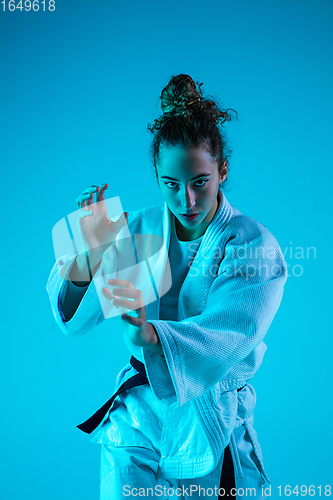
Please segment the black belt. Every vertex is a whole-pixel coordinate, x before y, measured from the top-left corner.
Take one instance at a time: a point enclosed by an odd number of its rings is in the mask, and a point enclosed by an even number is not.
[[[89,434],[93,432],[100,423],[110,408],[114,400],[119,394],[128,389],[138,386],[142,385],[149,384],[147,376],[145,371],[145,367],[143,363],[142,363],[133,356],[129,359],[131,364],[139,373],[135,375],[123,383],[114,395],[100,408],[88,419],[82,423],[76,426],[82,431]]]
[[[124,391],[131,388],[142,385],[149,384],[144,364],[132,356],[130,360],[130,363],[139,373],[135,375],[122,384],[115,394],[100,408],[88,419],[84,422],[78,425],[76,427],[88,434],[92,433],[101,422],[117,396]],[[225,498],[225,496],[232,496],[230,490],[235,487],[235,482],[233,462],[229,446],[228,444],[224,451],[224,457],[220,482],[220,488],[224,488],[225,492],[224,496],[220,496],[219,498]],[[241,391],[244,387],[237,389],[237,391]]]

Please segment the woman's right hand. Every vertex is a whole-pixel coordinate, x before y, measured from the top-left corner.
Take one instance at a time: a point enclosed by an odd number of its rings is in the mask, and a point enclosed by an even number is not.
[[[80,209],[78,213],[77,223],[83,245],[82,251],[95,251],[102,254],[115,240],[120,230],[126,225],[128,213],[123,213],[116,222],[112,222],[109,218],[105,201],[105,192],[108,187],[108,183],[101,185],[101,189],[98,185],[92,185],[76,198],[76,202]],[[96,201],[93,200],[96,194]]]

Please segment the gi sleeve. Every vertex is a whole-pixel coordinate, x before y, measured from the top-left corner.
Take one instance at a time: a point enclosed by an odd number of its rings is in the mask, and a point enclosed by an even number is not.
[[[221,379],[228,379],[231,389],[233,381],[240,388],[260,365],[262,357],[258,351],[267,349],[262,341],[266,334],[280,303],[287,272],[282,253],[276,240],[266,228],[258,225],[253,229],[238,227],[229,235],[224,254],[216,277],[211,285],[205,285],[206,281],[196,278],[196,286],[202,287],[202,293],[207,295],[206,305],[202,313],[179,321],[150,320],[158,334],[172,382],[178,407],[212,389]],[[156,396],[160,399],[168,399],[171,394],[165,394],[163,379],[159,377],[161,370],[162,356],[143,348],[146,369],[149,381]]]
[[[81,300],[74,314],[70,320],[66,322],[62,309],[62,298],[66,295],[67,282],[77,253],[67,255],[58,259],[53,267],[47,282],[46,287],[49,297],[54,317],[62,332],[67,335],[76,336],[82,335],[92,330],[105,319],[105,310],[103,311],[101,304],[101,290],[103,286],[107,286],[107,277],[105,278],[103,271],[103,262],[104,260],[108,269],[116,268],[117,252],[111,247],[104,253],[102,261]]]

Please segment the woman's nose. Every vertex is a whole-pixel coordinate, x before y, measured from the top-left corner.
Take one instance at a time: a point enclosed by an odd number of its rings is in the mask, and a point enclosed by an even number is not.
[[[195,204],[195,201],[194,194],[191,189],[187,189],[183,191],[181,195],[181,206],[182,206],[188,210],[192,208]]]

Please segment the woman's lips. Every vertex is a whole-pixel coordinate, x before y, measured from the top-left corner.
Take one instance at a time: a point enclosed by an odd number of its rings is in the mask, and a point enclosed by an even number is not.
[[[196,219],[199,215],[199,213],[195,214],[188,215],[184,214],[180,214],[183,219],[187,221],[192,221]]]

